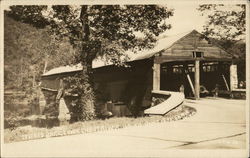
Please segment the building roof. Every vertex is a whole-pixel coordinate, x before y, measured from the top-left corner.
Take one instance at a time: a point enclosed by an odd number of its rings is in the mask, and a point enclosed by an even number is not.
[[[56,67],[58,68],[54,68],[44,73],[42,76],[48,76],[58,74],[70,72],[78,71],[82,70],[82,68],[81,64],[76,64],[78,65],[72,65],[71,67],[71,65]]]
[[[154,48],[140,51],[135,54],[132,52],[126,52],[129,56],[130,60],[128,61],[133,61],[147,59],[152,57],[156,54],[162,50],[166,49],[170,47],[177,41],[183,37],[195,30],[193,30],[191,31],[185,32],[169,36],[164,36],[158,40]],[[43,76],[47,76],[64,73],[73,72],[82,70],[82,68],[81,64],[76,64],[78,65],[68,66],[70,65],[58,67],[50,70],[42,75]],[[99,59],[95,59],[92,64],[92,65],[93,68],[97,68],[109,65],[113,65],[112,64],[108,64],[103,61],[104,60]]]
[[[169,36],[165,36],[162,38],[161,38],[157,41],[156,46],[152,49],[148,50],[144,50],[140,52],[139,52],[132,57],[131,58],[132,60],[130,61],[139,60],[146,59],[151,57],[154,56],[154,55],[162,50],[166,49],[170,47],[177,41],[187,35],[193,31],[195,30],[193,30],[191,31],[185,32]]]
[[[224,50],[220,47],[214,44],[208,43],[210,42],[202,37],[204,36],[195,30],[186,32],[170,36],[164,36],[159,38],[154,48],[150,49],[143,50],[135,54],[130,51],[125,52],[129,57],[128,63],[129,62],[146,59],[156,56],[156,53],[160,55],[155,58],[156,62],[178,61],[185,60],[194,60],[193,51],[196,49],[204,53],[203,58],[205,60],[214,60],[227,61],[232,59],[231,55]],[[81,64],[70,66],[64,66],[55,68],[43,74],[42,76],[48,76],[52,75],[65,73],[78,71],[82,70]],[[92,68],[97,68],[105,66],[112,65],[112,63],[105,63],[104,59],[96,58],[92,63]],[[197,37],[200,38],[195,48],[195,44],[197,40]]]

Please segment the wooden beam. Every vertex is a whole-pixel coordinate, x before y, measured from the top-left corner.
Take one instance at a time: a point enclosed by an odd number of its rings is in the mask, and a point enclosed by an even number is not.
[[[229,86],[225,77],[223,73],[222,75],[223,79],[227,89],[227,91],[230,91]]]
[[[193,94],[195,97],[195,91],[194,86],[189,74],[188,69],[188,65],[186,61],[183,65],[184,66],[184,70],[186,74],[186,76],[188,80],[190,86]]]
[[[187,74],[187,78],[189,82],[191,89],[195,97],[195,90],[191,79],[189,74],[187,72],[186,76]]]
[[[176,56],[167,55],[169,56],[162,55],[164,56],[159,57],[155,57],[154,62],[159,64],[167,62],[178,61],[191,61],[195,60],[191,57]]]
[[[194,61],[194,58],[191,56],[180,56],[166,55],[162,55],[164,56],[156,57],[155,56],[154,62],[157,63],[161,64],[162,63],[176,61]],[[205,56],[202,58],[198,60],[207,61],[223,61],[227,62],[232,60],[231,58],[227,58],[207,57]]]
[[[200,61],[199,60],[195,60],[195,99],[199,99],[200,97]]]
[[[153,90],[160,90],[160,64],[154,63],[153,72]]]

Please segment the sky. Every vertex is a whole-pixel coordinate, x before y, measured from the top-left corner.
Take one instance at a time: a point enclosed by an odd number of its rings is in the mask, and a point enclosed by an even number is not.
[[[196,9],[200,5],[196,4],[186,4],[184,5],[179,3],[177,4],[168,5],[169,7],[174,9],[174,14],[173,16],[169,18],[169,21],[172,26],[172,28],[165,33],[168,34],[176,34],[189,31],[195,29],[199,32],[202,32],[203,28],[203,25],[205,25],[206,17],[200,15],[202,14]]]

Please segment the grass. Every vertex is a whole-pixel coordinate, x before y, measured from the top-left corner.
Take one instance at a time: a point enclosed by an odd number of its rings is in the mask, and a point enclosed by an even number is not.
[[[180,106],[168,113],[164,116],[151,116],[132,118],[134,117],[115,117],[104,120],[94,120],[82,122],[78,122],[74,123],[51,128],[50,129],[46,128],[40,128],[36,127],[28,126],[19,127],[13,130],[9,129],[4,129],[4,142],[7,143],[37,139],[45,138],[62,136],[78,134],[89,133],[101,131],[117,129],[124,128],[130,126],[139,126],[155,122],[163,122],[179,120],[192,115],[196,113],[196,111],[194,108],[186,106]]]

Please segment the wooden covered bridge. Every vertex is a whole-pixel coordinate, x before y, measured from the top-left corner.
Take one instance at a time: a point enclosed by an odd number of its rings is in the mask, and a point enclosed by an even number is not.
[[[152,103],[152,97],[156,91],[183,91],[186,97],[191,97],[199,100],[201,94],[205,91],[208,95],[213,93],[222,92],[229,92],[237,87],[237,67],[233,64],[231,55],[218,46],[210,43],[204,37],[204,36],[195,30],[188,32],[159,39],[157,46],[151,50],[140,52],[136,55],[132,57],[128,63],[129,67],[118,67],[114,65],[102,65],[96,66],[93,62],[94,72],[94,80],[96,87],[102,95],[104,101],[111,101],[118,104],[119,103],[126,105],[134,103],[142,106],[143,107],[149,107]],[[45,93],[52,92],[56,93],[60,87],[60,80],[65,77],[81,72],[81,65],[76,66],[70,66],[55,68],[43,74],[41,87]]]

